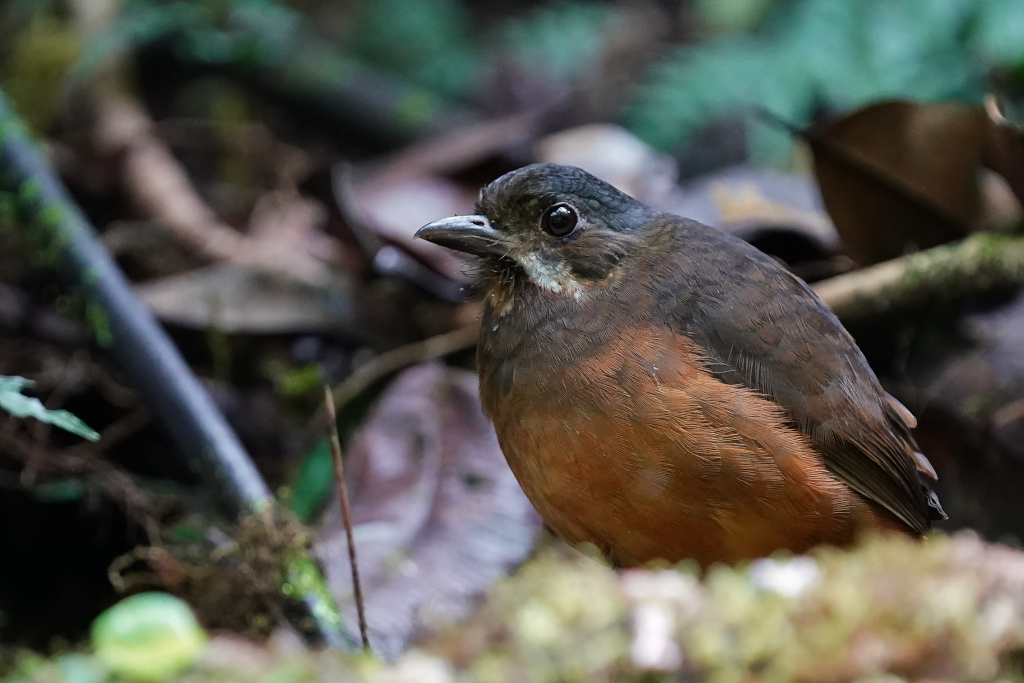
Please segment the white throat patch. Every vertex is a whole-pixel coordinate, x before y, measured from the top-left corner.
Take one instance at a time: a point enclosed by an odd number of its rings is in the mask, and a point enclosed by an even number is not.
[[[578,297],[582,292],[582,286],[572,275],[564,263],[560,262],[554,262],[539,256],[535,253],[529,253],[516,259],[531,281],[538,286],[553,293],[566,293]]]

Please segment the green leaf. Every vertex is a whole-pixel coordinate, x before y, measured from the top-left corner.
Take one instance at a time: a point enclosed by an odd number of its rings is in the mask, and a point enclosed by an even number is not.
[[[65,503],[78,501],[84,498],[87,492],[87,487],[84,481],[70,479],[61,481],[46,483],[36,486],[33,490],[36,499],[43,503],[51,504],[56,503]]]
[[[322,390],[324,382],[323,368],[318,364],[311,363],[303,366],[289,368],[276,378],[276,387],[278,392],[285,397],[299,397],[307,395],[318,389]]]
[[[304,458],[293,478],[291,489],[291,496],[287,503],[292,512],[303,522],[309,522],[330,498],[334,488],[333,458],[328,440],[321,440]]]
[[[640,89],[638,101],[627,113],[627,125],[640,137],[656,147],[668,149],[686,140],[700,128],[719,118],[742,115],[748,108],[765,100],[767,91],[786,86],[787,80],[776,78],[783,70],[776,68],[774,63],[781,54],[768,48],[760,41],[742,38],[726,37],[701,46],[682,48],[653,70],[651,81]]]
[[[32,382],[22,377],[14,376],[0,376],[0,408],[13,416],[22,418],[31,417],[43,422],[51,424],[86,439],[90,441],[97,441],[100,435],[75,416],[65,410],[49,410],[36,398],[25,396],[21,393],[22,389],[31,386]]]
[[[91,629],[92,642],[97,658],[111,671],[129,680],[146,681],[164,681],[192,666],[206,648],[208,637],[185,602],[165,593],[150,592],[132,596],[121,601],[100,615],[94,622]]]

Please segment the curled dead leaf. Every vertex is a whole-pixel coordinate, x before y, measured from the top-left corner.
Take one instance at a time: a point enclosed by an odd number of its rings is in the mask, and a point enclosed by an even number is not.
[[[814,154],[814,169],[825,204],[841,236],[847,253],[863,266],[895,257],[911,249],[930,247],[962,237],[980,220],[983,208],[980,181],[983,150],[990,131],[990,121],[981,107],[962,103],[925,104],[903,101],[888,101],[868,106],[805,135]]]

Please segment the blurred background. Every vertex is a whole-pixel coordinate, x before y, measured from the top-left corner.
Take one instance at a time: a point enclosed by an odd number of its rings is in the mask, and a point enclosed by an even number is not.
[[[423,223],[471,210],[481,185],[523,164],[544,160],[581,166],[653,206],[714,225],[754,243],[816,286],[856,337],[886,387],[920,418],[916,437],[936,468],[949,531],[971,527],[990,540],[1016,545],[1024,530],[1024,323],[1021,197],[1024,184],[1024,3],[1019,0],[708,0],[471,2],[464,0],[6,0],[0,6],[0,83],[11,111],[0,110],[0,140],[26,130],[98,233],[98,237],[230,423],[288,518],[267,531],[237,526],[217,489],[170,436],[151,377],[126,376],[124,356],[111,355],[103,313],[59,268],[61,242],[23,217],[31,192],[11,184],[14,165],[0,166],[0,206],[0,375],[32,380],[33,387],[0,387],[0,399],[25,391],[52,411],[67,410],[102,436],[92,443],[52,425],[0,413],[0,654],[81,640],[95,616],[124,593],[157,587],[185,596],[207,626],[263,636],[287,619],[280,601],[281,556],[311,545],[337,600],[350,602],[349,569],[322,412],[323,384],[334,387],[376,649],[395,654],[438,624],[465,618],[482,595],[541,546],[554,546],[509,473],[478,402],[472,362],[478,312],[465,261],[411,236]],[[871,266],[900,258],[904,288],[878,278]],[[909,267],[906,255],[929,248],[946,260]]]

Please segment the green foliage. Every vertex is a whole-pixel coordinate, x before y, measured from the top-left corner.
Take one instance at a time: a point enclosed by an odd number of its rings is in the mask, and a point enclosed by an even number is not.
[[[275,378],[277,391],[283,396],[291,398],[301,397],[310,395],[315,390],[320,389],[321,394],[324,383],[324,375],[322,367],[318,364],[311,363],[301,366],[288,368]]]
[[[1024,13],[1024,4],[1016,0],[986,0],[979,5],[969,39],[971,51],[987,61],[1015,66],[1019,69],[1024,68]]]
[[[525,18],[511,21],[503,31],[503,40],[525,65],[535,71],[568,80],[581,75],[592,65],[594,58],[599,56],[607,40],[604,34],[608,21],[614,15],[610,8],[596,3],[566,2],[544,7]]]
[[[474,81],[481,67],[480,55],[476,53],[470,18],[464,6],[457,0],[375,0],[361,4],[349,35],[349,45],[354,52],[387,69],[444,94],[457,95],[464,93],[468,84]]]
[[[16,376],[0,376],[0,408],[13,416],[22,418],[31,417],[43,422],[51,424],[88,440],[96,442],[99,438],[99,434],[90,428],[80,419],[65,410],[47,410],[38,399],[26,396],[21,393],[22,389],[32,385],[32,381]]]
[[[763,108],[802,126],[820,105],[846,108],[891,96],[923,100],[979,98],[986,73],[994,66],[1009,67],[1024,75],[1024,44],[1018,29],[1024,22],[1024,4],[1016,0],[934,0],[864,0],[860,2],[832,2],[828,0],[702,0],[696,4],[697,15],[712,32],[728,34],[682,49],[654,68],[625,116],[629,128],[660,149],[674,148],[710,122]],[[477,29],[465,0],[362,0],[355,7],[345,41],[331,59],[319,60],[335,71],[352,67],[337,58],[347,53],[369,61],[435,93],[458,97],[469,97],[480,75],[502,60],[516,59],[530,68],[569,82],[588,70],[605,45],[615,6],[589,0],[549,2],[494,27]],[[125,0],[121,20],[86,47],[77,74],[87,74],[111,55],[151,41],[174,35],[176,48],[193,60],[220,65],[285,65],[310,32],[300,12],[279,0]],[[750,125],[753,151],[772,157],[789,150],[789,137],[762,124]],[[736,33],[760,25],[757,33]]]
[[[681,49],[653,70],[651,78],[627,114],[628,126],[642,138],[662,149],[676,147],[703,126],[721,117],[740,116],[760,106],[797,125],[804,125],[818,106],[850,107],[885,98],[902,97],[927,101],[950,99],[978,100],[983,91],[983,79],[989,68],[998,64],[1014,65],[1024,61],[1024,43],[1018,33],[1024,19],[1023,3],[1007,0],[979,3],[968,0],[937,0],[929,3],[912,0],[865,0],[861,2],[833,2],[818,0],[798,0],[777,5],[768,15],[761,33],[729,36]],[[754,128],[754,151],[779,152],[779,142]]]
[[[48,504],[73,502],[82,500],[88,492],[87,484],[80,480],[68,479],[66,480],[43,483],[33,487],[33,494],[38,501]]]
[[[334,472],[332,454],[329,442],[325,439],[318,442],[314,448],[305,456],[293,476],[288,498],[287,505],[300,521],[307,523],[321,510],[333,491]]]
[[[136,46],[171,36],[180,37],[178,47],[196,60],[211,64],[271,63],[285,55],[302,21],[301,14],[285,5],[271,0],[187,0],[171,2],[157,2],[153,0],[131,0],[124,3],[121,19],[87,45],[77,70],[78,77],[89,75],[112,55],[121,53]]]
[[[327,62],[335,63],[344,54],[361,58],[435,93],[456,97],[467,97],[483,72],[497,60],[513,58],[544,73],[569,80],[586,71],[607,41],[606,28],[614,9],[594,2],[557,2],[490,29],[476,30],[463,0],[364,0],[358,4],[344,43]],[[160,39],[174,37],[176,48],[195,60],[210,64],[239,66],[253,63],[281,67],[310,30],[299,12],[275,0],[182,0],[175,2],[155,0],[126,0],[121,20],[87,45],[75,74],[79,78],[93,73],[108,57]]]

